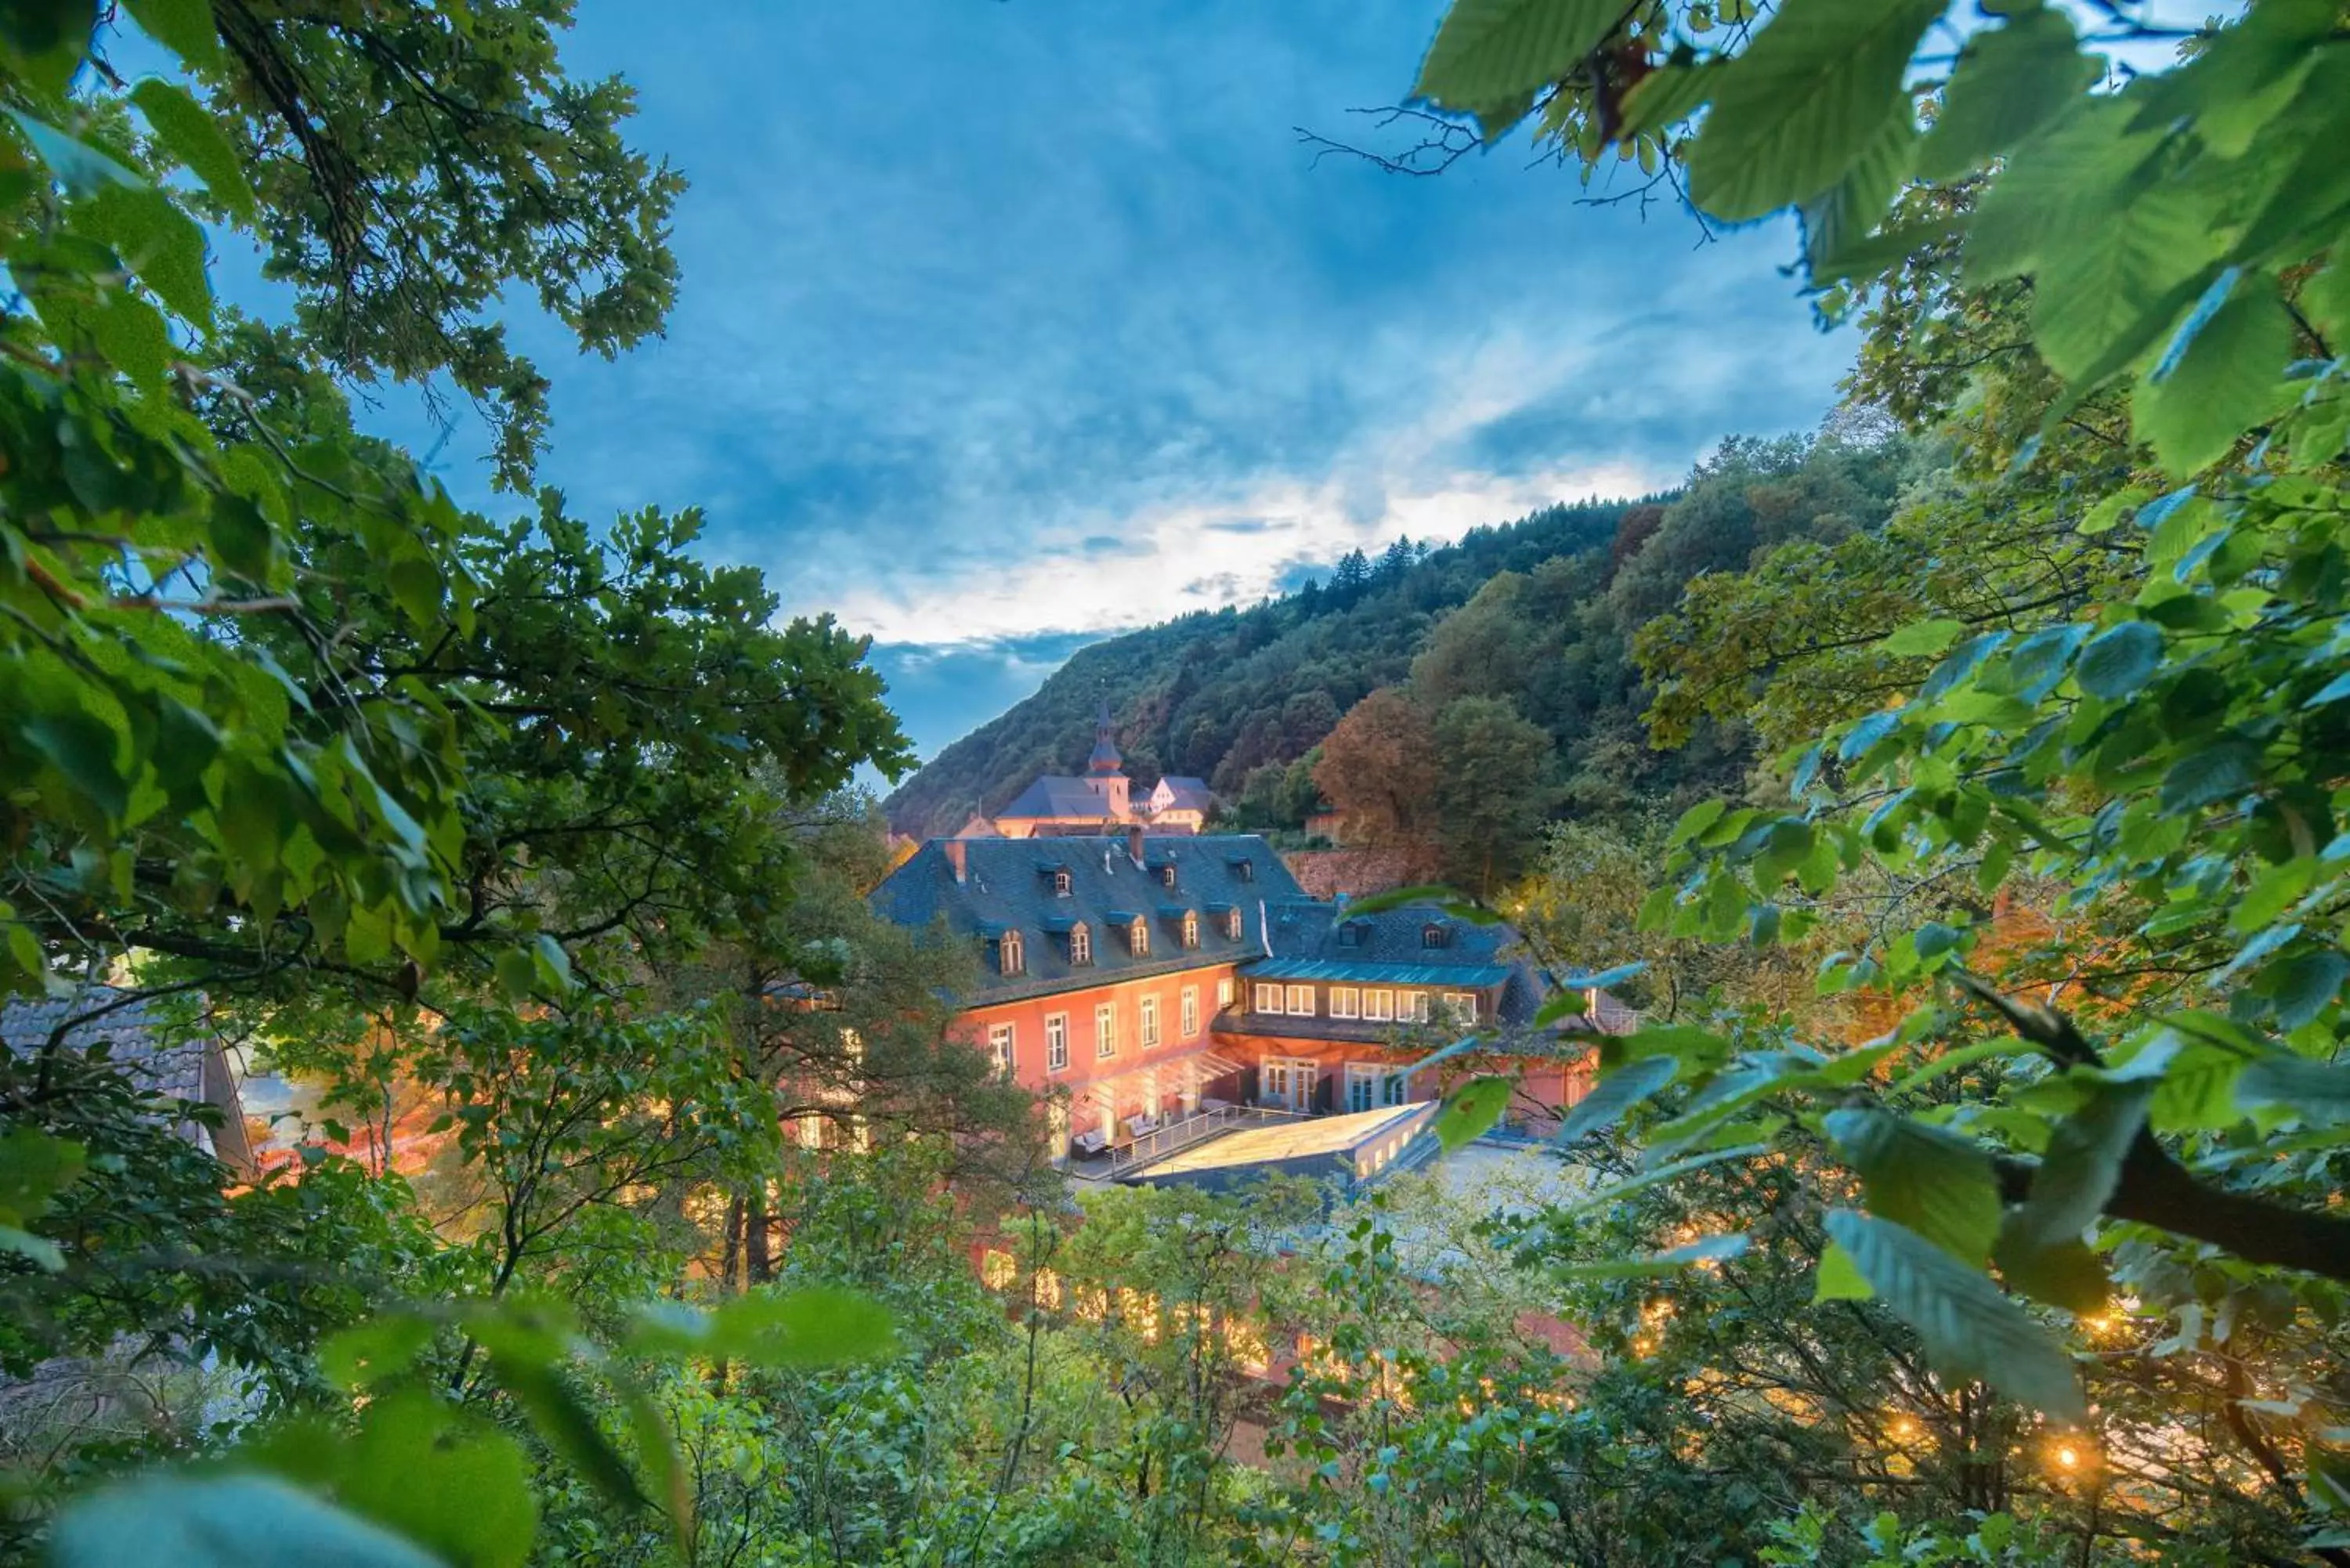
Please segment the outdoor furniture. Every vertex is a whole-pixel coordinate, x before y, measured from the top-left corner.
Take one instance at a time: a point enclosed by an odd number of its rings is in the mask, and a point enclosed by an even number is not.
[[[1078,1134],[1072,1137],[1070,1146],[1073,1152],[1088,1158],[1097,1158],[1107,1148],[1108,1139],[1099,1132]]]

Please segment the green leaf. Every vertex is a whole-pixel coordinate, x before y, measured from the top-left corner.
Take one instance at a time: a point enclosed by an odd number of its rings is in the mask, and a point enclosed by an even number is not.
[[[2082,649],[2073,672],[2076,683],[2089,694],[2109,701],[2122,701],[2140,690],[2159,666],[2165,642],[2159,628],[2146,621],[2133,621],[2121,623],[2092,639]]]
[[[1994,1168],[1989,1152],[1959,1134],[1871,1108],[1849,1107],[1832,1112],[1823,1120],[1825,1131],[1862,1179],[1870,1212],[1907,1227],[1969,1264],[1980,1267],[1989,1257],[2001,1225],[2001,1203]]]
[[[2302,286],[2297,304],[2302,312],[2319,329],[2336,356],[2350,353],[2350,234],[2345,234],[2333,247],[2334,259],[2326,268],[2307,279]]]
[[[2272,966],[2262,974],[2262,990],[2267,994],[2275,1012],[2277,1027],[2287,1033],[2314,1021],[2334,1002],[2350,972],[2350,960],[2335,950],[2297,954]]]
[[[221,55],[211,0],[124,0],[127,7],[144,33],[179,56],[189,67],[203,67],[220,63]]]
[[[1943,0],[1784,0],[1775,16],[1717,75],[1711,105],[1690,155],[1690,198],[1700,210],[1727,222],[1748,222],[1816,196],[1835,186],[1881,135],[1887,119],[1910,113],[1903,78],[1919,39],[1944,6]]]
[[[1719,1262],[1742,1255],[1752,1244],[1749,1237],[1742,1232],[1709,1236],[1657,1253],[1640,1257],[1562,1266],[1556,1272],[1561,1277],[1572,1279],[1614,1279],[1669,1275],[1703,1262]]]
[[[168,368],[172,348],[168,326],[162,315],[143,299],[126,290],[113,289],[85,318],[93,343],[104,358],[134,383],[151,387],[161,383]]]
[[[1447,13],[1420,70],[1414,93],[1456,109],[1479,109],[1549,86],[1581,63],[1608,34],[1624,11],[1615,0],[1456,0]]]
[[[161,190],[114,184],[100,189],[74,211],[78,223],[115,249],[125,264],[174,314],[207,330],[212,323],[212,299],[205,270],[205,249],[202,230]]]
[[[238,494],[224,493],[213,498],[208,531],[214,565],[223,571],[255,586],[266,585],[276,556],[276,536],[269,522],[252,503]]]
[[[538,1520],[528,1459],[514,1438],[461,1414],[419,1389],[370,1402],[363,1415],[359,1431],[337,1468],[336,1492],[343,1505],[466,1568],[516,1568],[528,1558]]]
[[[1994,1255],[2008,1287],[2033,1299],[2085,1316],[2103,1311],[2111,1292],[2106,1268],[2097,1254],[2082,1241],[2074,1241],[2042,1249],[2010,1249],[2002,1243]]]
[[[2004,26],[1971,34],[1944,94],[1942,105],[1919,152],[1918,172],[1922,179],[1940,182],[1970,171],[2051,123],[2095,84],[2101,73],[2096,58],[2080,54],[2072,23],[2060,8],[2046,5],[2008,16]]]
[[[1849,1252],[1839,1244],[1831,1241],[1823,1251],[1814,1272],[1814,1304],[1837,1301],[1870,1299],[1874,1293],[1866,1280],[1862,1277]]]
[[[1676,846],[1690,842],[1702,833],[1722,815],[1727,803],[1719,797],[1700,802],[1687,809],[1676,822],[1668,836],[1668,843]]]
[[[390,563],[384,575],[393,597],[418,628],[429,630],[440,624],[444,605],[444,584],[440,567],[426,556],[405,556]]]
[[[551,992],[559,995],[569,992],[573,984],[573,971],[568,956],[559,940],[550,934],[541,933],[536,940],[534,951],[540,980]]]
[[[839,1287],[812,1286],[783,1293],[760,1293],[739,1297],[707,1314],[668,1303],[643,1310],[627,1341],[632,1353],[649,1356],[687,1355],[711,1359],[734,1359],[774,1368],[808,1368],[888,1358],[900,1350],[892,1314],[870,1297]]]
[[[1584,1098],[1568,1109],[1554,1141],[1562,1146],[1612,1127],[1635,1106],[1645,1102],[1672,1081],[1679,1072],[1679,1060],[1668,1054],[1640,1057],[1605,1075]]]
[[[2123,1159],[2144,1126],[2159,1081],[2149,1077],[2095,1085],[2086,1103],[2055,1127],[2025,1202],[2010,1215],[2000,1234],[2002,1261],[2074,1242],[2099,1218],[2118,1182]]]
[[[165,151],[193,172],[224,210],[249,224],[257,218],[254,195],[245,176],[241,157],[223,131],[217,119],[182,89],[158,78],[140,80],[130,96]],[[209,30],[208,0],[205,23]]]
[[[117,760],[120,737],[113,729],[84,711],[70,711],[39,715],[20,722],[16,733],[76,790],[111,821],[118,821],[129,811],[129,782],[124,778]]]
[[[126,1564],[172,1564],[173,1568],[248,1568],[255,1560],[255,1542],[266,1542],[269,1554],[287,1563],[334,1564],[338,1568],[447,1568],[440,1559],[401,1538],[273,1479],[233,1474],[197,1479],[154,1478],[97,1492],[69,1504],[57,1521],[49,1557],[56,1568],[122,1568]]]
[[[1451,903],[1461,898],[1457,890],[1442,885],[1428,884],[1397,888],[1347,902],[1334,918],[1334,924],[1348,919],[1424,903]]]
[[[78,1179],[87,1167],[86,1149],[79,1143],[53,1136],[27,1127],[20,1127],[0,1136],[0,1223],[18,1227],[46,1213],[55,1194]]]
[[[1690,118],[1707,103],[1719,78],[1720,59],[1703,59],[1686,64],[1667,64],[1648,73],[1624,96],[1619,140],[1627,140],[1644,133],[1661,132]]]
[[[1945,618],[1934,618],[1908,624],[1885,638],[1877,646],[1883,652],[1902,657],[1921,657],[1941,654],[1966,628],[1964,622]]]
[[[320,1369],[331,1382],[348,1388],[365,1388],[404,1373],[431,1345],[435,1332],[432,1324],[421,1318],[400,1314],[378,1317],[335,1333],[318,1345]]]
[[[603,1432],[558,1364],[504,1352],[492,1354],[492,1374],[527,1415],[535,1430],[602,1496],[628,1507],[652,1506],[625,1459]]]
[[[1960,1263],[1939,1248],[1895,1223],[1840,1209],[1825,1216],[1827,1234],[1850,1255],[1856,1270],[1889,1310],[1917,1333],[1929,1362],[1950,1376],[1980,1379],[2062,1421],[2079,1423],[2087,1413],[2071,1362],[2028,1315],[2000,1293],[1985,1275]]]
[[[78,54],[88,41],[94,20],[95,7],[90,0],[15,0],[0,9],[0,46],[25,57],[38,57],[69,47]]]
[[[2166,356],[2168,373],[2159,369],[2136,389],[2132,405],[2134,429],[2155,451],[2168,471],[2179,477],[2194,473],[2225,455],[2249,429],[2273,412],[2280,397],[2282,373],[2293,352],[2293,325],[2272,278],[2262,277],[2236,288],[2196,331],[2192,319]]]
[[[1471,1080],[1449,1095],[1430,1127],[1447,1153],[1460,1148],[1487,1133],[1499,1120],[1513,1092],[1513,1080],[1500,1076],[1486,1076]]]
[[[0,104],[0,110],[19,129],[69,196],[87,197],[109,188],[142,189],[145,183],[136,174],[110,156],[15,108]]]
[[[2167,812],[2184,812],[2237,798],[2257,786],[2262,749],[2251,742],[2232,740],[2217,742],[2189,753],[2173,765],[2165,778],[2160,792],[2161,808]]]
[[[1861,251],[1912,171],[1918,138],[1914,125],[1907,112],[1889,116],[1841,178],[1825,193],[1803,204],[1800,210],[1804,236],[1806,261],[1815,278],[1836,275],[1847,258]]]

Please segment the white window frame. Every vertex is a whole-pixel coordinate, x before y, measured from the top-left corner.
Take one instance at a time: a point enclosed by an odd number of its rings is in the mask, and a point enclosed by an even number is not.
[[[1231,940],[1240,940],[1243,935],[1243,915],[1241,910],[1236,908],[1227,911],[1225,918],[1226,936]]]
[[[1024,970],[1024,943],[1018,930],[1006,930],[999,940],[1000,970],[1006,976],[1021,974]]]
[[[1472,1024],[1478,1021],[1480,1010],[1478,994],[1473,992],[1443,993],[1442,1003],[1454,1021]]]
[[[1217,1003],[1220,1011],[1232,1005],[1236,998],[1236,981],[1232,976],[1225,976],[1219,980],[1217,987]]]
[[[1068,1064],[1069,1013],[1064,1012],[1046,1015],[1044,1023],[1047,1057],[1047,1071],[1065,1071]]]
[[[1259,1014],[1278,1015],[1283,1013],[1283,988],[1277,984],[1259,981],[1253,988],[1253,1011]]]
[[[1065,870],[1056,870],[1054,874],[1054,888],[1055,897],[1066,898],[1072,896],[1073,887],[1071,873]]]
[[[1387,989],[1366,989],[1363,992],[1363,1019],[1374,1022],[1388,1022],[1395,1017],[1395,992]]]
[[[1399,991],[1397,1000],[1397,1015],[1399,1021],[1428,1023],[1431,1017],[1430,993],[1417,991]]]
[[[1128,931],[1129,955],[1137,957],[1148,957],[1149,952],[1149,927],[1146,920],[1139,917],[1130,926]]]
[[[1357,1019],[1361,1017],[1361,993],[1358,988],[1333,986],[1329,993],[1329,1016],[1335,1019]]]
[[[1200,1007],[1199,988],[1195,985],[1182,987],[1180,992],[1180,1019],[1182,1038],[1186,1040],[1196,1038],[1200,1031]]]
[[[1285,1010],[1289,1015],[1306,1017],[1315,1016],[1317,1012],[1315,988],[1309,984],[1291,984],[1286,987]]]
[[[1117,1009],[1114,1003],[1097,1003],[1095,1009],[1095,1030],[1097,1060],[1114,1058],[1118,1051]]]
[[[1139,999],[1139,1032],[1140,1047],[1146,1050],[1155,1047],[1160,1043],[1159,1010],[1159,997],[1147,994]]]
[[[1185,911],[1181,925],[1181,946],[1187,950],[1195,950],[1199,947],[1201,939],[1199,918],[1196,911]]]
[[[1072,928],[1070,934],[1071,952],[1072,964],[1089,964],[1092,961],[1090,932],[1086,926],[1080,924]]]
[[[1015,1045],[1016,1036],[1014,1023],[1007,1022],[993,1023],[988,1026],[988,1044],[990,1054],[998,1075],[1007,1081],[1014,1076],[1016,1064]]]

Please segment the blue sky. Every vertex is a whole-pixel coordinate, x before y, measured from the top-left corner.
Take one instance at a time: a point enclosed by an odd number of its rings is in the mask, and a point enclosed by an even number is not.
[[[1350,108],[1390,103],[1408,87],[1443,0],[806,0],[765,5],[584,0],[567,55],[578,73],[625,72],[642,97],[634,139],[692,179],[675,226],[683,292],[666,337],[612,364],[574,353],[541,322],[517,321],[515,335],[554,379],[555,447],[542,472],[589,519],[649,504],[707,508],[711,554],[763,566],[793,612],[829,609],[877,639],[876,658],[924,755],[1010,704],[1088,639],[1198,607],[1248,601],[1360,544],[1454,535],[1556,500],[1668,484],[1722,434],[1809,429],[1828,407],[1851,347],[1817,333],[1782,265],[1793,236],[1774,227],[1703,245],[1683,214],[1577,205],[1577,184],[1514,141],[1433,179],[1406,179],[1299,146],[1293,127],[1351,133]],[[441,466],[461,499],[502,513],[480,477],[478,432],[460,431]],[[404,391],[388,389],[378,420],[422,448],[432,441]]]

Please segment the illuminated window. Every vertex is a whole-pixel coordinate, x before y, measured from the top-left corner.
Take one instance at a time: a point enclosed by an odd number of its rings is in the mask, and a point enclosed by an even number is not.
[[[1457,1023],[1472,1023],[1478,1019],[1478,998],[1475,992],[1448,992],[1443,995],[1443,1004],[1449,1015]]]
[[[1427,993],[1416,992],[1398,992],[1397,996],[1397,1015],[1399,1019],[1411,1022],[1425,1023],[1430,1021],[1430,999]]]
[[[1229,940],[1240,940],[1243,934],[1243,919],[1241,911],[1236,908],[1226,911],[1224,918],[1225,934]]]
[[[1165,887],[1171,888],[1177,885],[1177,867],[1171,861],[1160,867],[1160,879]]]
[[[1089,964],[1091,961],[1090,937],[1088,929],[1082,923],[1073,928],[1070,933],[1071,961],[1076,964]]]
[[[1253,1010],[1258,1013],[1277,1015],[1283,1012],[1283,990],[1278,984],[1260,983],[1253,988]]]
[[[991,1248],[983,1252],[982,1262],[982,1281],[987,1288],[999,1291],[1008,1289],[1017,1278],[1017,1263],[1011,1253]]]
[[[1299,1016],[1315,1016],[1316,1010],[1314,988],[1309,985],[1291,985],[1286,988],[1285,1009],[1289,1014]]]
[[[1185,986],[1180,993],[1180,1025],[1183,1039],[1189,1040],[1196,1037],[1200,1029],[1199,989],[1195,986]]]
[[[1231,977],[1227,976],[1219,980],[1217,989],[1217,1004],[1220,1010],[1229,1007],[1233,1003],[1236,994],[1236,981]]]
[[[1139,916],[1131,924],[1128,930],[1129,950],[1131,954],[1138,957],[1148,956],[1149,950],[1148,923]]]
[[[1113,1004],[1102,1003],[1095,1008],[1095,1029],[1097,1054],[1097,1058],[1107,1058],[1115,1055],[1117,1051],[1117,1024],[1116,1011]]]
[[[1014,1025],[1009,1022],[989,1025],[989,1048],[994,1069],[998,1075],[1008,1080],[1014,1076],[1015,1064],[1014,1054]]]
[[[1140,1046],[1146,1050],[1159,1045],[1160,1039],[1158,997],[1146,995],[1139,1000]]]
[[[1382,989],[1374,989],[1362,992],[1363,1018],[1372,1021],[1388,1021],[1395,1018],[1395,1000],[1393,992]]]
[[[1199,919],[1196,911],[1185,911],[1181,925],[1181,944],[1186,949],[1197,949],[1200,944],[1200,933]]]
[[[1065,1012],[1048,1015],[1045,1021],[1045,1034],[1047,1052],[1047,1071],[1063,1071],[1068,1066],[1068,1016]]]
[[[818,1150],[824,1147],[825,1117],[810,1115],[795,1118],[794,1130],[797,1143],[805,1149]]]
[[[1001,972],[1006,975],[1016,975],[1022,973],[1024,968],[1024,941],[1017,930],[1004,931],[1000,940],[999,950]]]
[[[1357,987],[1332,987],[1329,998],[1329,1016],[1337,1019],[1355,1019],[1361,1017],[1361,997]]]

